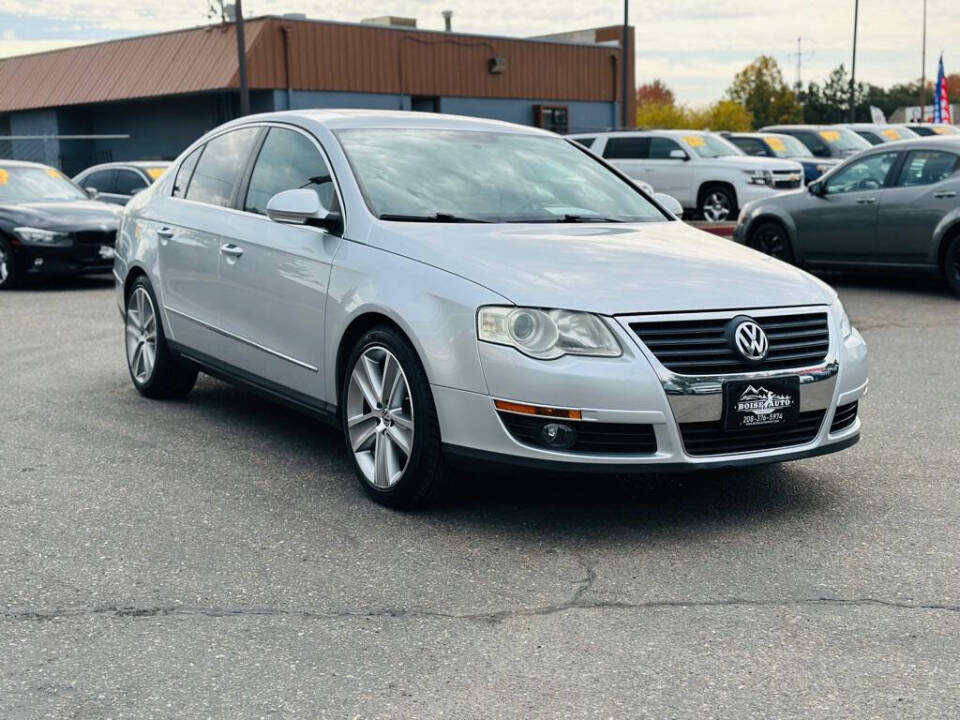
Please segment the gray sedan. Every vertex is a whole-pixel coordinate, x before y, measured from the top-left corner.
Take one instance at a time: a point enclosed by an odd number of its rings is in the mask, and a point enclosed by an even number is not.
[[[733,239],[773,256],[802,266],[871,266],[920,269],[944,273],[953,291],[960,294],[960,138],[929,138],[879,146],[850,159],[802,191],[782,194],[746,205],[741,212]]]

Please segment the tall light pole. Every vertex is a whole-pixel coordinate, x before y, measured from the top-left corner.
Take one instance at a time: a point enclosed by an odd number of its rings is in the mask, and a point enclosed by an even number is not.
[[[626,128],[634,125],[629,120],[629,77],[628,70],[629,66],[628,59],[630,55],[629,28],[628,24],[629,18],[629,0],[624,0],[624,10],[622,34],[622,60],[621,64],[622,78],[622,126]]]
[[[858,14],[859,0],[855,0],[855,10],[853,32],[852,62],[851,73],[849,97],[850,115],[850,122],[855,122],[855,84],[856,62],[857,29],[858,23]]]
[[[925,106],[925,63],[926,41],[927,19],[927,0],[923,0],[923,20],[922,43],[922,59],[920,97],[920,116],[918,122],[924,122]]]
[[[245,47],[244,24],[242,6],[241,0],[235,0],[235,16],[237,43],[238,61],[238,71],[240,90],[240,115],[243,116],[250,114],[250,104]]]

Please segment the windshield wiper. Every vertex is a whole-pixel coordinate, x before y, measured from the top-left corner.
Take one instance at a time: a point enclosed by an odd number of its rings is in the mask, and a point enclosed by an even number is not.
[[[600,222],[607,222],[612,223],[625,221],[615,218],[596,215],[566,214],[559,218],[554,222],[563,223],[577,223]]]
[[[395,214],[386,213],[378,216],[380,220],[412,222],[460,223],[488,223],[492,221],[477,218],[462,216],[441,212],[430,215],[425,215],[421,216],[417,215]]]

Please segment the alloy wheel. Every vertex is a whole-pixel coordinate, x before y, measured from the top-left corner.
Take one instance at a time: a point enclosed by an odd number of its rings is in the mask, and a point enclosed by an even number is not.
[[[128,364],[135,380],[141,384],[146,383],[151,377],[156,360],[157,344],[157,326],[155,309],[148,293],[143,287],[136,287],[131,295],[127,308],[125,333]]]
[[[0,243],[0,284],[6,283],[9,273],[9,263],[13,261],[9,256],[4,246]]]
[[[366,349],[357,360],[352,370],[346,400],[346,420],[351,449],[366,480],[376,488],[387,489],[397,484],[402,477],[410,458],[414,440],[414,410],[408,381],[399,360],[384,346],[373,346]]]
[[[788,255],[786,240],[782,233],[772,229],[764,229],[758,233],[754,241],[754,247],[761,252],[778,259],[785,259]]]
[[[729,199],[725,193],[715,191],[708,194],[703,202],[702,211],[705,219],[712,222],[719,222],[728,218],[731,214],[731,208]]]

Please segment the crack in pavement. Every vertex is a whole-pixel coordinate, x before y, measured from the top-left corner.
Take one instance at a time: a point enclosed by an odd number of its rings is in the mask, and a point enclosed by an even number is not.
[[[740,598],[724,598],[712,600],[659,600],[635,603],[620,601],[586,601],[579,598],[593,583],[596,574],[588,568],[588,577],[573,599],[565,603],[529,608],[462,614],[416,609],[397,609],[349,610],[325,612],[304,609],[203,607],[176,605],[143,607],[123,606],[76,607],[34,611],[8,611],[0,613],[0,621],[50,621],[88,616],[103,616],[116,618],[185,617],[289,617],[309,619],[388,618],[419,618],[486,622],[495,625],[514,618],[547,616],[568,611],[677,609],[727,607],[745,607],[768,608],[825,605],[893,608],[897,609],[960,612],[960,605],[886,600],[868,597],[856,598],[842,598],[830,597],[760,600]]]

